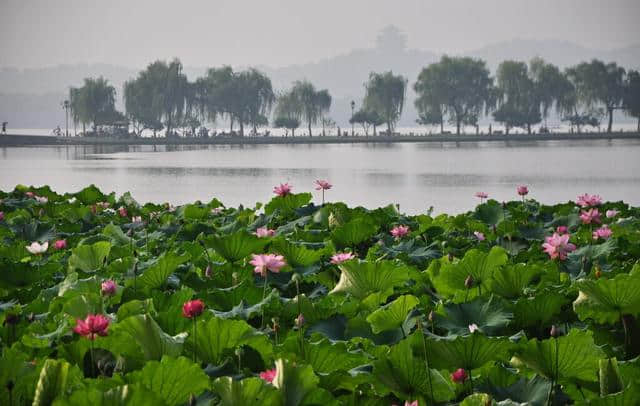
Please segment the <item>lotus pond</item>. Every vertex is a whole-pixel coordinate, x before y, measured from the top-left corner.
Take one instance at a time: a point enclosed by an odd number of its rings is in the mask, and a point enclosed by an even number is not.
[[[582,195],[576,201],[547,206],[527,198],[528,190],[514,187],[514,202],[499,203],[479,193],[481,202],[473,211],[457,215],[404,215],[391,206],[371,210],[338,203],[314,204],[312,193],[294,193],[280,185],[273,200],[253,208],[225,206],[218,199],[179,206],[136,202],[131,194],[105,194],[92,185],[76,193],[59,194],[46,187],[16,187],[12,192],[0,192],[0,319],[1,323],[0,400],[1,405],[421,405],[562,405],[567,404],[634,405],[640,397],[640,209],[621,202],[602,202],[598,196]]]

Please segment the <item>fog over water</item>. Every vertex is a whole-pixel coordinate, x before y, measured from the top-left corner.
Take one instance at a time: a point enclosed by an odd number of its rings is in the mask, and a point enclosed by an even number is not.
[[[319,203],[319,193],[313,190],[313,180],[326,178],[335,185],[327,194],[327,199],[370,208],[396,203],[406,213],[421,213],[433,206],[436,212],[457,213],[472,209],[478,202],[473,196],[476,191],[484,191],[499,201],[517,199],[515,188],[520,184],[529,185],[531,197],[550,204],[574,199],[580,193],[597,193],[607,200],[622,200],[633,205],[640,205],[640,141],[572,141],[405,144],[188,146],[89,146],[0,148],[0,190],[11,190],[16,184],[49,185],[58,192],[75,192],[93,182],[105,192],[116,191],[119,195],[130,190],[138,201],[168,202],[180,204],[200,199],[206,202],[215,196],[228,206],[247,205],[269,201],[273,186],[282,182],[293,183],[294,192],[314,192],[314,202]]]

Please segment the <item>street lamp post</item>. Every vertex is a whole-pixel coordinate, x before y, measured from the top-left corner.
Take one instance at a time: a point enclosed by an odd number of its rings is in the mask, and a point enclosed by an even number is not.
[[[352,136],[354,136],[354,125],[353,121],[355,105],[355,101],[352,100],[350,104],[351,106],[352,113],[351,117],[352,125]]]
[[[70,104],[69,100],[64,100],[61,104],[63,109],[65,110],[65,136],[67,137],[69,136],[68,125],[68,113],[70,108]]]

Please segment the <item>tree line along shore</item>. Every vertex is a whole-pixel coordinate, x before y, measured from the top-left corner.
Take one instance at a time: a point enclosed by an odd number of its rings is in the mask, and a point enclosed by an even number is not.
[[[156,60],[124,84],[122,94],[125,112],[116,111],[117,90],[104,77],[86,78],[82,86],[69,88],[69,98],[61,103],[67,117],[65,129],[57,131],[58,135],[80,134],[86,136],[140,137],[143,133],[166,138],[206,138],[220,136],[206,127],[221,119],[229,124],[229,130],[221,135],[241,137],[260,134],[269,135],[267,128],[282,128],[286,137],[296,135],[296,130],[304,126],[309,137],[313,136],[313,126],[321,127],[320,136],[337,126],[329,115],[332,99],[329,89],[319,89],[307,80],[295,81],[289,89],[275,90],[269,77],[254,68],[238,71],[229,66],[208,69],[205,75],[190,82],[182,71],[182,64],[177,58],[169,62]],[[547,119],[553,111],[570,127],[570,133],[582,134],[587,127],[599,131],[606,123],[606,133],[612,132],[614,110],[619,110],[636,119],[640,130],[640,72],[596,59],[563,69],[536,57],[528,63],[510,60],[501,62],[493,76],[482,59],[443,56],[440,61],[424,67],[412,85],[416,95],[414,102],[418,112],[417,124],[437,127],[445,136],[444,123],[454,124],[456,136],[464,126],[473,126],[479,134],[479,119],[490,118],[500,134],[508,135],[514,129],[524,129],[529,136],[535,133],[548,133]],[[389,72],[371,72],[364,86],[364,97],[361,107],[351,102],[351,128],[337,130],[342,135],[354,135],[356,124],[364,134],[396,136],[395,128],[407,100],[408,78]],[[489,135],[495,132],[490,126]]]

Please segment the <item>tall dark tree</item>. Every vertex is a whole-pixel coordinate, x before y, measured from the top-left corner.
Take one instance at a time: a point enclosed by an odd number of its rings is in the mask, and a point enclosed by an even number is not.
[[[298,99],[298,93],[291,90],[281,93],[277,98],[277,102],[276,104],[274,125],[278,128],[285,128],[292,131],[292,136],[295,136],[295,129],[300,126],[300,120],[303,114],[302,109],[302,105]]]
[[[371,73],[368,81],[365,85],[366,91],[363,105],[365,110],[375,113],[382,117],[387,126],[387,131],[388,135],[392,135],[396,124],[402,113],[405,100],[407,81],[402,75],[394,75],[392,71],[382,73]]]
[[[432,64],[422,70],[414,87],[418,96],[418,101],[416,105],[419,114],[426,124],[434,124],[446,114],[451,122],[456,125],[456,133],[460,134],[462,124],[476,125],[481,113],[489,111],[495,101],[495,92],[492,79],[484,61],[467,57],[453,57],[443,56],[438,63]]]
[[[81,88],[71,88],[69,96],[72,118],[75,123],[82,123],[83,127],[87,124],[92,124],[94,132],[97,132],[98,126],[115,122],[124,118],[121,114],[115,110],[115,102],[116,90],[106,79],[101,77],[97,78],[86,78]]]
[[[313,84],[306,80],[295,82],[291,91],[294,97],[300,105],[301,118],[307,123],[309,134],[309,136],[312,136],[312,124],[316,124],[322,120],[323,116],[330,108],[332,100],[327,89],[318,91]]]
[[[590,107],[603,106],[608,116],[608,121],[607,132],[611,132],[613,123],[613,113],[615,109],[621,108],[624,94],[625,82],[625,69],[619,66],[615,63],[606,64],[599,60],[595,59],[590,62],[584,62],[574,67],[570,68],[567,72],[575,87],[578,98],[586,105]]]
[[[558,113],[562,113],[564,104],[566,104],[566,100],[572,91],[572,86],[565,75],[561,72],[557,66],[545,62],[542,58],[536,57],[529,62],[529,75],[535,84],[536,92],[540,102],[541,112],[543,118],[545,122],[545,127],[547,127],[546,121],[552,108]]]
[[[640,72],[631,69],[627,74],[623,103],[623,107],[625,110],[626,114],[637,119],[638,120],[637,131],[640,132]]]
[[[521,127],[526,128],[528,133],[531,133],[531,126],[540,122],[542,118],[540,111],[540,96],[536,84],[529,76],[528,68],[526,64],[522,62],[512,61],[504,61],[499,65],[496,76],[498,100],[498,106],[497,110],[493,112],[494,119],[505,124],[507,135],[511,127]]]

